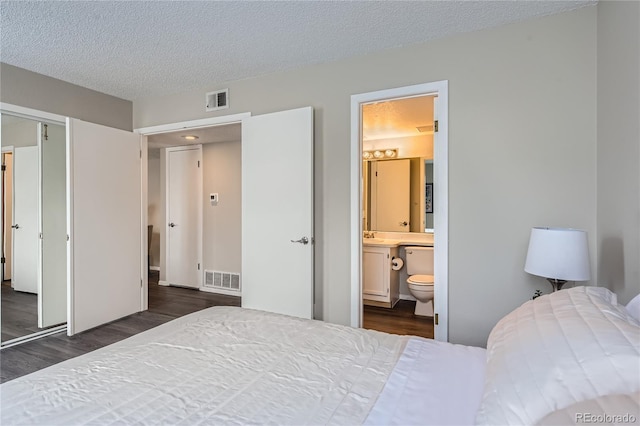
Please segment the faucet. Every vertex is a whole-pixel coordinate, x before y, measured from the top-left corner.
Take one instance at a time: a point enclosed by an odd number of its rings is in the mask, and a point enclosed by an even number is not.
[[[364,238],[375,238],[375,235],[373,231],[364,231]]]

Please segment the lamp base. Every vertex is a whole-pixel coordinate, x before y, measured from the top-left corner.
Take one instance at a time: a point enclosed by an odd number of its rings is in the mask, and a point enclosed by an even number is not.
[[[547,278],[548,282],[549,281],[553,288],[553,292],[557,291],[561,289],[563,285],[567,283],[567,280],[563,280],[557,279]]]

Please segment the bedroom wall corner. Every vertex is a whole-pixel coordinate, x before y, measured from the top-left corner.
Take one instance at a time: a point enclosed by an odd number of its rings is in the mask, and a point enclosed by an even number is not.
[[[597,190],[597,219],[598,267],[597,285],[606,287],[618,294],[618,302],[625,304],[640,292],[640,3],[636,2],[602,0],[598,3],[597,68],[597,160],[598,175]]]

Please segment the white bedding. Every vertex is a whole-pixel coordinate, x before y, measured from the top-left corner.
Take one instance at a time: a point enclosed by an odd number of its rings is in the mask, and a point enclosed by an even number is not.
[[[474,425],[476,412],[480,404],[484,382],[485,358],[485,349],[476,347],[457,345],[422,339],[410,339],[404,351],[365,423],[371,425]]]
[[[367,330],[357,329],[263,312],[229,307],[214,307],[178,319],[115,344],[0,385],[1,425],[148,424],[194,425],[201,424],[355,424],[363,422],[409,338]]]

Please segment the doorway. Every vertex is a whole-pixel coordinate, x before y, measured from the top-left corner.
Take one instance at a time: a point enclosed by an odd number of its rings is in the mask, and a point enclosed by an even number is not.
[[[437,98],[433,112],[438,127],[434,130],[433,155],[433,183],[431,187],[431,205],[433,217],[434,273],[434,339],[444,341],[448,340],[448,172],[448,81],[436,82],[360,94],[351,96],[351,191],[353,195],[351,202],[351,313],[351,326],[361,327],[363,319],[362,267],[363,235],[364,228],[363,211],[367,208],[365,201],[367,194],[363,187],[366,176],[364,172],[363,139],[363,128],[362,121],[364,105],[398,99],[432,95]],[[426,230],[426,210],[421,208],[424,226]],[[420,191],[426,198],[426,191]],[[389,155],[395,154],[391,148]]]
[[[148,143],[157,136],[182,133],[179,137],[194,140],[195,132],[207,128],[237,124],[242,126],[240,176],[234,183],[241,183],[241,208],[235,217],[241,219],[241,239],[236,248],[242,252],[240,270],[230,271],[209,263],[205,252],[201,272],[205,275],[199,290],[222,292],[237,288],[242,290],[242,306],[304,317],[313,317],[313,264],[314,258],[313,207],[313,110],[310,106],[296,109],[255,116],[244,114],[138,129],[139,133],[146,137]],[[205,211],[220,210],[229,199],[222,191],[208,191],[205,187],[199,198],[204,201]],[[167,230],[172,222],[165,217],[160,219],[161,247],[166,246]],[[160,254],[160,280],[167,284],[166,257],[166,251]],[[289,259],[296,269],[282,274],[281,258]],[[204,146],[211,145],[201,138],[197,141]],[[283,210],[273,209],[275,201]],[[267,288],[264,277],[270,277]],[[164,148],[159,155],[167,155]],[[206,222],[203,230],[207,232]],[[224,256],[215,256],[220,260]]]

